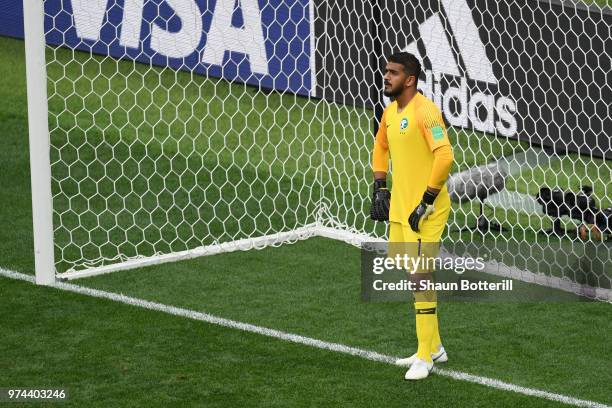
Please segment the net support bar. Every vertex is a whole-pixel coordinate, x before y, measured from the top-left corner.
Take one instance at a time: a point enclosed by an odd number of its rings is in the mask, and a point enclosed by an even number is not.
[[[120,263],[79,271],[71,271],[57,275],[59,278],[69,280],[103,274],[121,270],[131,269],[205,256],[231,252],[239,250],[248,250],[288,242],[292,242],[313,237],[322,237],[342,241],[357,246],[365,242],[386,242],[386,240],[359,233],[323,226],[319,223],[312,223],[292,231],[282,232],[250,239],[245,239],[214,245],[204,246],[190,250],[150,257],[133,259]],[[540,274],[510,266],[494,261],[487,261],[482,271],[489,274],[513,279],[582,295],[604,301],[612,302],[612,290],[604,288],[597,288],[587,285],[579,284],[568,279]],[[443,249],[443,256],[454,257],[455,255],[447,252]]]
[[[68,280],[87,277],[123,270],[133,269],[148,266],[190,259],[203,256],[213,255],[241,250],[257,249],[272,245],[277,245],[283,243],[306,239],[317,235],[318,224],[314,223],[290,231],[277,233],[254,238],[244,239],[229,242],[198,247],[191,250],[187,250],[168,254],[162,254],[149,257],[135,258],[119,263],[77,271],[69,271],[64,273],[58,274],[58,278]]]
[[[612,302],[612,289],[594,287],[589,285],[576,283],[566,278],[546,275],[525,270],[492,260],[484,262],[485,267],[482,272],[492,275],[503,277],[556,289],[607,302]],[[346,242],[355,245],[359,245],[365,242],[386,242],[386,240],[369,236],[365,234],[361,234],[337,229],[329,227],[320,227],[316,229],[317,235]],[[456,257],[457,255],[450,253],[442,247],[441,255],[445,257]]]

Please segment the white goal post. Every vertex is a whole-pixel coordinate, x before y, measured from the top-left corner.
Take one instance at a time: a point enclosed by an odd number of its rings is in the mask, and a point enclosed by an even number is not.
[[[50,142],[49,139],[47,93],[47,81],[45,57],[44,22],[44,9],[42,1],[32,0],[24,0],[24,25],[26,60],[29,140],[32,199],[33,226],[35,257],[36,283],[47,285],[55,282],[55,269],[54,244],[52,218],[53,206],[51,188]]]
[[[592,186],[592,200],[598,211],[612,205],[610,148],[609,85],[610,55],[606,48],[612,13],[597,6],[554,1],[496,2],[494,6],[482,0],[422,0],[401,4],[387,0],[360,2],[297,0],[162,0],[24,0],[33,214],[37,282],[41,284],[236,250],[260,249],[318,236],[354,243],[386,240],[386,226],[369,220],[371,181],[370,155],[376,123],[386,102],[380,87],[385,56],[402,49],[418,56],[424,68],[418,88],[442,108],[457,159],[448,186],[455,203],[443,243],[450,253],[464,250],[467,241],[496,254],[487,272],[577,292],[597,299],[612,300],[611,248],[604,225],[568,213],[556,221],[536,197],[542,186],[578,194],[583,185]]]

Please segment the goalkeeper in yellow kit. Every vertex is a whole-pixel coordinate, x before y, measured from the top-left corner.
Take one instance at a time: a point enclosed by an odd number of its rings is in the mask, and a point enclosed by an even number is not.
[[[417,84],[421,69],[420,63],[414,55],[404,52],[389,56],[384,77],[384,94],[394,100],[384,111],[373,149],[374,193],[372,218],[382,220],[380,208],[387,208],[383,202],[391,195],[388,217],[390,243],[407,243],[420,252],[424,242],[438,245],[451,209],[450,198],[445,184],[453,162],[453,154],[440,110],[433,102],[417,91]],[[398,361],[400,365],[409,366],[405,379],[415,380],[427,377],[433,366],[434,361],[443,362],[448,359],[440,339],[436,309],[437,304],[435,293],[415,293],[416,328],[418,343],[417,354]],[[386,189],[386,180],[388,169],[389,155],[392,163],[392,195]]]

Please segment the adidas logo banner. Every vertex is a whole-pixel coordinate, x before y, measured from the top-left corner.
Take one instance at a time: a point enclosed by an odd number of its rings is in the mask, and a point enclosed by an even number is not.
[[[601,157],[610,154],[610,132],[612,120],[608,112],[608,103],[612,97],[611,84],[606,79],[611,59],[604,42],[612,25],[612,13],[573,7],[568,11],[555,2],[540,2],[538,7],[519,2],[472,0],[450,0],[407,2],[384,0],[378,37],[382,39],[379,67],[384,67],[385,57],[394,51],[403,50],[415,54],[422,62],[423,70],[419,83],[419,90],[439,106],[448,124],[455,127],[468,128],[502,137],[520,138],[534,144],[552,147],[560,151],[577,151]],[[378,93],[384,104],[390,102],[382,97],[382,72],[377,81]],[[376,111],[382,114],[382,104]]]
[[[479,35],[478,29],[472,18],[470,9],[465,1],[441,0],[442,10],[434,13],[418,25],[417,34],[411,42],[405,46],[405,50],[417,56],[426,68],[424,72],[425,79],[420,81],[419,86],[421,92],[436,103],[442,110],[450,125],[460,127],[472,126],[475,130],[491,133],[496,132],[503,136],[516,137],[517,131],[516,104],[512,97],[500,94],[498,88],[498,81],[493,71],[493,65],[487,56],[485,47]]]
[[[382,40],[380,65],[384,67],[384,57],[393,51],[404,50],[414,54],[422,61],[423,72],[419,81],[419,89],[440,107],[450,126],[472,129],[502,137],[512,137],[564,151],[576,151],[601,157],[609,156],[611,149],[609,132],[612,126],[607,103],[612,97],[611,86],[605,75],[610,72],[611,58],[604,45],[612,25],[612,13],[573,5],[568,10],[555,2],[540,2],[538,7],[520,2],[469,0],[420,1],[417,7],[414,3],[385,0],[379,35]]]

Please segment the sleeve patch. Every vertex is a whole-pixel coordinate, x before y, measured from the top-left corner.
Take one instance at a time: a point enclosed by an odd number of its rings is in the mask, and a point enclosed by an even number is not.
[[[434,141],[438,141],[443,139],[444,137],[444,132],[441,126],[436,126],[432,128],[431,131],[433,138]]]

